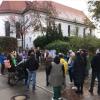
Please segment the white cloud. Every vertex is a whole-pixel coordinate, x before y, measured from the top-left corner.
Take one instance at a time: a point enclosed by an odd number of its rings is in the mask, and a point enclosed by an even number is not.
[[[58,2],[71,7],[81,10],[84,10],[85,9],[87,5],[86,4],[86,0],[51,0],[57,2]]]
[[[0,0],[0,4],[1,4],[3,0]]]

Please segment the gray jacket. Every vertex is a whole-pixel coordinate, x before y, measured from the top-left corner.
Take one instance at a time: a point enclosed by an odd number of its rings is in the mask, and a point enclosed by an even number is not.
[[[52,66],[49,77],[49,81],[50,85],[55,86],[62,86],[64,82],[64,78],[63,65],[59,63],[60,64],[56,64],[55,62],[52,62],[51,65]]]

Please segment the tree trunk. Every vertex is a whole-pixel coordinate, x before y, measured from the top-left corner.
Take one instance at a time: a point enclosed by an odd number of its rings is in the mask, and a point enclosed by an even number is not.
[[[22,36],[22,52],[23,50],[23,43],[24,45],[23,38],[23,33]]]

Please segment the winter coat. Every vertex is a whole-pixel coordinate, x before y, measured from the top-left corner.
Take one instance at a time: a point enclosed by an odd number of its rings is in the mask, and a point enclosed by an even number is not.
[[[62,86],[64,82],[65,76],[64,72],[64,68],[63,64],[60,63],[60,59],[59,56],[57,56],[54,58],[54,62],[52,62],[50,67],[49,68],[49,81],[50,85],[52,85],[54,87],[58,86]]]
[[[78,56],[77,55],[73,65],[73,73],[74,81],[75,85],[79,85],[83,83],[85,78],[86,68],[86,64],[84,59],[79,55]]]
[[[39,63],[39,58],[41,55],[40,50],[37,50],[36,53],[36,58],[38,61]]]
[[[64,67],[60,62],[58,63],[52,62],[51,65],[50,73],[49,77],[49,81],[50,85],[55,86],[55,87],[58,86],[62,86],[64,82]]]
[[[93,71],[96,72],[100,73],[100,53],[99,53],[97,54],[93,57],[93,58],[91,62],[91,66]]]
[[[30,71],[34,71],[38,69],[39,65],[38,61],[36,60],[35,55],[31,55],[26,62],[27,69]]]
[[[49,74],[49,65],[50,67],[52,60],[53,62],[53,58],[50,56],[48,56],[45,61],[45,69],[47,74]]]

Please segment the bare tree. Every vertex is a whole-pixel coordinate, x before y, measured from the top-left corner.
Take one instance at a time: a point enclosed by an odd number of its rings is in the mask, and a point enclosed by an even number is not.
[[[48,27],[49,23],[54,24],[55,20],[58,15],[55,7],[53,3],[54,2],[48,1],[44,3],[44,9],[42,10],[44,10],[46,14],[46,19],[47,25]]]
[[[26,8],[21,15],[21,19],[20,17],[19,21],[16,21],[16,20],[15,16],[10,17],[9,19],[12,26],[13,27],[17,27],[17,31],[16,36],[19,34],[18,38],[19,37],[21,37],[22,41],[22,47],[23,49],[25,42],[24,44],[25,40],[25,35],[29,32],[27,32],[30,27],[32,27],[30,28],[34,31],[39,31],[44,35],[42,22],[41,17],[41,12],[45,14],[46,15],[46,19],[45,20],[47,21],[46,25],[48,25],[48,23],[52,22],[54,23],[55,16],[57,15],[56,11],[54,7],[51,2],[47,1],[43,1],[42,3],[42,5],[39,1],[35,1],[33,2],[26,2]],[[30,11],[32,12],[30,14],[29,12],[29,17],[25,17],[24,14],[29,11]],[[41,8],[40,5],[40,3],[41,4]]]

